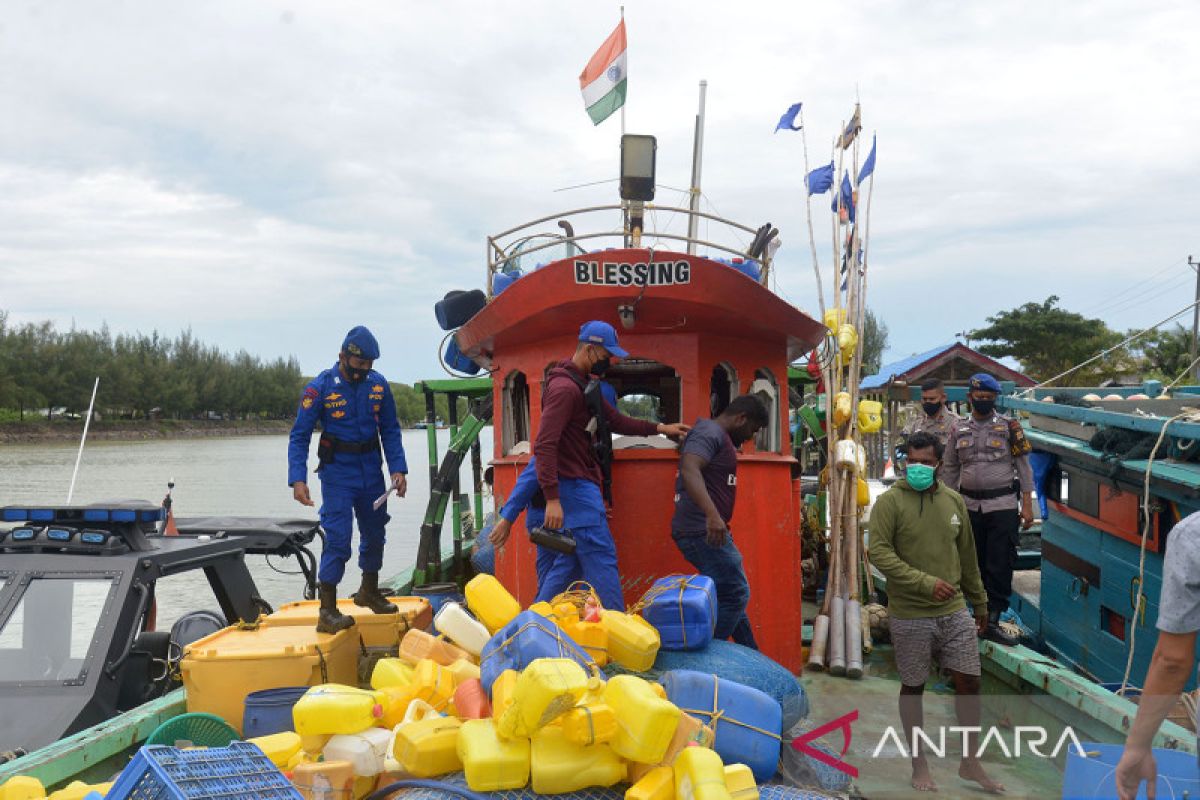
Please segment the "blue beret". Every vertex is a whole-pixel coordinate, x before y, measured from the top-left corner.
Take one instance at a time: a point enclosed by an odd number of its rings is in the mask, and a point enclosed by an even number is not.
[[[969,388],[973,390],[987,391],[997,393],[1001,393],[1001,385],[992,375],[985,373],[977,373],[969,378]]]
[[[380,354],[378,342],[371,332],[364,326],[356,326],[348,332],[342,344],[342,352],[368,360],[377,360]]]

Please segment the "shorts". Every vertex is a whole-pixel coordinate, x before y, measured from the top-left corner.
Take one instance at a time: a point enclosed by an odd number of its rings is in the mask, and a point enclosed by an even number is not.
[[[941,668],[973,676],[981,676],[977,629],[972,615],[964,608],[944,616],[909,619],[889,618],[889,629],[898,671],[902,683],[907,686],[923,686],[929,677],[934,657]]]

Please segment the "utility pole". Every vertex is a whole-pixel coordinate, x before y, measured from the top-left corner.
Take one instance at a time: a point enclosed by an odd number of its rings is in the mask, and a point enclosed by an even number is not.
[[[1193,256],[1188,255],[1188,264],[1197,274],[1195,300],[1196,304],[1193,308],[1193,324],[1190,353],[1190,361],[1193,365],[1192,370],[1194,383],[1200,383],[1200,365],[1196,364],[1197,358],[1197,338],[1200,331],[1200,262],[1194,261]]]

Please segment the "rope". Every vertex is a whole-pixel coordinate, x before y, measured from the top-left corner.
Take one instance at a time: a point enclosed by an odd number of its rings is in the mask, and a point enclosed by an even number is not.
[[[599,669],[595,662],[586,651],[578,645],[557,626],[551,623],[553,630],[547,628],[538,621],[529,621],[520,626],[513,634],[483,656],[480,662],[480,668],[491,658],[504,652],[521,634],[527,630],[535,628],[551,636],[559,646],[561,658],[570,654],[572,649],[581,652],[587,660],[582,666],[586,667],[595,675],[599,675]],[[572,647],[564,649],[564,638]]]
[[[713,702],[711,711],[697,709],[681,708],[685,713],[708,716],[712,727],[715,741],[718,723],[723,721],[740,726],[776,740],[782,741],[782,736],[760,727],[755,726],[732,717],[727,717],[724,709],[719,708],[719,679],[713,675]]]
[[[1134,615],[1130,625],[1130,635],[1127,662],[1119,694],[1123,694],[1128,684],[1132,669],[1139,615],[1144,613],[1145,594],[1141,590],[1144,585],[1144,571],[1147,540],[1153,518],[1150,507],[1150,485],[1154,460],[1171,423],[1186,418],[1200,421],[1200,410],[1189,408],[1164,422],[1155,444],[1148,457],[1144,477],[1142,506],[1143,516],[1142,536],[1140,541],[1139,564],[1137,582],[1137,595],[1134,607]]]
[[[1179,383],[1184,378],[1188,376],[1196,365],[1200,363],[1200,357],[1197,357],[1197,359],[1193,360],[1184,371],[1179,374],[1172,382],[1163,388],[1162,392],[1165,393]]]
[[[671,575],[657,581],[627,613],[634,614],[639,613],[659,597],[674,589],[678,588],[679,592],[678,602],[679,620],[683,648],[688,649],[687,628],[684,610],[684,593],[689,588],[698,589],[704,593],[709,602],[712,619],[716,620],[717,612],[715,599],[707,588],[689,585],[691,579],[698,576]]]

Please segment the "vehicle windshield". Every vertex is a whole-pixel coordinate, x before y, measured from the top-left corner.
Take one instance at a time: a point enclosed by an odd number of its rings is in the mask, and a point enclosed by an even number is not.
[[[75,681],[82,677],[95,633],[111,601],[114,577],[45,576],[30,579],[11,613],[0,623],[0,683],[53,682]]]

